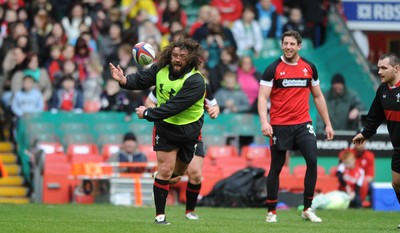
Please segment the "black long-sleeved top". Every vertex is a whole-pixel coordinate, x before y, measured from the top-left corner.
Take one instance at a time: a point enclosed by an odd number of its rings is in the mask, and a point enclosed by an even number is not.
[[[209,84],[207,82],[206,85],[206,95],[205,97],[206,101],[214,101],[214,100],[216,101],[214,97],[214,95]],[[156,98],[156,88],[154,88],[151,93],[153,97],[151,98]]]
[[[178,141],[181,140],[190,140],[198,137],[203,124],[203,117],[192,123],[184,125],[175,125],[162,121],[162,120],[175,115],[181,112],[194,104],[204,96],[205,92],[205,83],[204,79],[201,75],[196,73],[186,79],[182,87],[175,96],[171,97],[166,103],[154,108],[147,109],[144,114],[144,118],[155,123],[158,133],[163,133],[174,140]],[[144,90],[156,85],[156,78],[157,72],[161,69],[155,64],[149,68],[127,76],[127,82],[125,85],[121,85],[122,88],[130,90]],[[172,77],[170,72],[170,80],[175,80],[182,77],[192,69],[192,67],[188,67],[181,77]]]
[[[395,150],[400,151],[400,86],[400,82],[396,84],[396,87],[391,87],[386,83],[381,84],[378,89],[377,92],[367,116],[366,123],[362,132],[361,131],[362,135],[366,138],[370,138],[375,134],[377,129],[384,120],[386,120],[388,130],[390,139]]]

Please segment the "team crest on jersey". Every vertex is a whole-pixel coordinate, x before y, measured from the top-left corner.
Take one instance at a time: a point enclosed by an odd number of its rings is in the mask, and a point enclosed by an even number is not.
[[[396,102],[400,102],[400,93],[397,93],[396,98],[397,96],[397,98]]]
[[[305,67],[302,71],[304,72],[304,76],[308,76],[308,71]]]

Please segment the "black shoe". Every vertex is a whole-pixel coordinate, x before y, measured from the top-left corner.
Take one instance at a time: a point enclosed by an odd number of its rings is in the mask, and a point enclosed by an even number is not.
[[[171,224],[167,221],[166,220],[165,214],[160,214],[162,215],[158,215],[155,219],[154,223],[156,224],[165,225],[169,225]]]
[[[159,221],[157,219],[153,222],[156,224],[165,225],[170,225],[170,222],[166,221],[167,220]]]

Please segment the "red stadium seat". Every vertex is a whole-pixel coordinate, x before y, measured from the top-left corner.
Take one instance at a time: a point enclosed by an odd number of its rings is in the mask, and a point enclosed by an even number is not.
[[[38,142],[37,146],[39,150],[40,149],[43,150],[45,154],[50,154],[64,152],[64,148],[62,144],[59,142]]]
[[[60,152],[58,153],[46,154],[45,157],[45,165],[43,166],[47,167],[45,166],[50,163],[51,164],[58,163],[62,164],[64,163],[68,163],[68,159],[65,153],[64,152]]]
[[[270,150],[268,147],[262,146],[244,146],[242,147],[241,156],[249,160],[257,159],[258,158],[269,158],[269,160],[271,156],[270,154]]]
[[[93,143],[72,143],[71,145],[70,143],[67,149],[67,154],[68,156],[77,155],[84,155],[95,154],[99,154],[99,151],[97,145]]]
[[[246,158],[247,161],[249,166],[264,168],[264,169],[268,170],[270,166],[271,160],[270,150],[268,147],[264,146],[243,146],[242,149],[241,153],[241,157]]]
[[[53,163],[48,161],[44,166],[43,177],[43,203],[54,204],[69,203],[71,198],[71,183],[68,177],[71,172],[71,165],[68,163],[62,162],[64,163],[56,162]],[[58,154],[54,156],[59,156]]]
[[[104,157],[100,154],[93,154],[83,155],[75,154],[77,155],[73,155],[70,157],[70,161],[72,164],[77,163],[83,163],[92,162],[99,163],[104,161],[103,158]]]
[[[140,144],[139,147],[139,151],[140,151],[146,155],[148,161],[151,162],[157,162],[157,157],[156,152],[153,150],[153,146],[150,144]]]
[[[217,159],[225,157],[238,157],[239,155],[236,147],[232,145],[218,145],[220,146],[215,145],[213,146],[209,146],[207,149],[206,153],[206,157],[208,157],[211,159]]]
[[[102,148],[102,154],[104,161],[107,161],[110,156],[115,153],[119,151],[121,146],[121,144],[104,144]]]

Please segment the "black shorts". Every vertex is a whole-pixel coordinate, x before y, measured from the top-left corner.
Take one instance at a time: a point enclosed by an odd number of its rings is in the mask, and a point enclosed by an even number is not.
[[[272,125],[273,131],[273,136],[270,140],[270,145],[278,150],[297,150],[300,143],[316,143],[316,138],[314,130],[311,122],[295,125]]]
[[[180,140],[181,141],[174,140],[174,137],[170,135],[167,135],[164,133],[157,132],[156,127],[154,127],[153,130],[153,145],[154,151],[170,151],[178,148],[178,152],[177,157],[184,163],[189,164],[193,158],[194,153],[195,155],[195,150],[199,141],[199,137],[197,137],[193,139],[189,139],[184,141]]]
[[[395,150],[393,155],[392,158],[391,163],[391,167],[392,171],[399,173],[400,173],[400,151],[396,150]]]
[[[205,158],[203,157],[205,157],[205,153],[204,144],[202,140],[199,140],[199,142],[197,144],[194,155],[197,156]]]

